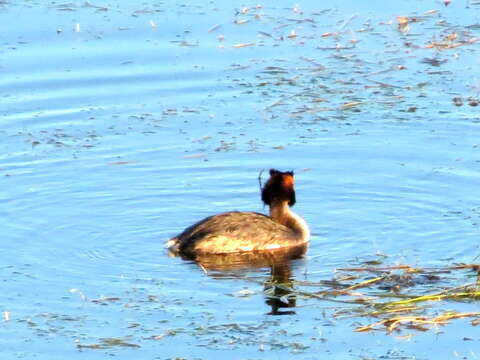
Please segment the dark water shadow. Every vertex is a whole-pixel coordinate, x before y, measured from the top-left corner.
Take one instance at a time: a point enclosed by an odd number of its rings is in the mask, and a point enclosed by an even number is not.
[[[285,249],[279,249],[267,251],[229,254],[203,255],[198,255],[194,258],[190,258],[184,257],[184,260],[192,260],[208,275],[216,279],[230,279],[234,278],[245,279],[245,272],[254,270],[270,269],[270,276],[263,281],[263,293],[265,297],[265,303],[271,308],[267,315],[286,315],[295,314],[296,298],[293,288],[293,277],[292,266],[296,260],[301,259],[308,249],[308,245],[303,245]]]

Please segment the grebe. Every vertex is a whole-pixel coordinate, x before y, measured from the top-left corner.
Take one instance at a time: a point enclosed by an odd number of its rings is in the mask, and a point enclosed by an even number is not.
[[[227,212],[208,217],[187,228],[181,233],[167,242],[167,246],[173,255],[179,255],[193,256],[205,254],[220,254],[269,250],[300,246],[305,244],[309,241],[310,233],[308,226],[303,219],[290,210],[290,206],[295,205],[294,175],[293,171],[283,172],[271,169],[269,179],[262,189],[261,197],[263,202],[270,207],[269,216],[254,212]]]

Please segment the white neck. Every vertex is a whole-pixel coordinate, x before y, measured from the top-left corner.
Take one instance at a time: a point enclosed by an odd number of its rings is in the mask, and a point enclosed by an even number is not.
[[[275,221],[281,224],[286,226],[291,229],[301,238],[303,242],[307,242],[310,238],[310,231],[308,226],[304,219],[299,216],[292,211],[288,205],[288,201],[283,201],[285,202],[275,203],[270,206],[270,217]]]

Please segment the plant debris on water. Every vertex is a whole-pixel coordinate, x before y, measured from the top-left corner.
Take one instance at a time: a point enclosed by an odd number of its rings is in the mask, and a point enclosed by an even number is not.
[[[306,281],[295,281],[288,285],[279,283],[274,286],[283,290],[282,296],[277,300],[285,302],[286,293],[291,297],[331,301],[352,306],[343,306],[334,311],[333,318],[356,318],[361,320],[355,328],[355,332],[365,332],[379,330],[390,332],[411,329],[426,331],[446,324],[455,319],[467,318],[473,326],[480,324],[480,312],[455,310],[455,304],[475,302],[480,299],[480,264],[459,264],[450,266],[421,268],[408,265],[376,266],[377,262],[367,262],[362,266],[337,269],[333,279],[316,282]],[[273,290],[267,289],[269,297],[275,297]],[[320,288],[314,291],[309,289]]]
[[[476,240],[480,210],[469,194],[479,162],[477,129],[480,88],[476,53],[480,46],[479,2],[418,2],[358,7],[336,3],[271,4],[267,6],[213,1],[198,5],[124,2],[99,6],[89,1],[61,3],[1,2],[3,20],[29,15],[38,26],[24,27],[6,20],[2,70],[5,151],[1,170],[7,189],[6,237],[22,240],[22,253],[14,245],[5,247],[2,317],[5,358],[26,357],[44,348],[68,358],[72,350],[105,352],[110,357],[139,347],[146,358],[213,358],[206,350],[235,350],[244,358],[259,358],[252,351],[272,351],[274,357],[286,357],[284,352],[309,352],[308,359],[331,353],[336,358],[352,358],[357,339],[367,340],[358,349],[370,358],[407,359],[394,341],[416,334],[438,332],[457,323],[468,337],[480,322],[478,264],[409,265],[409,259],[384,265],[384,258],[346,264],[346,258],[370,249],[357,238],[356,228],[371,236],[398,229],[378,250],[413,253],[435,262],[451,249],[450,239],[456,238],[457,262],[479,247]],[[287,161],[297,168],[322,170],[325,177],[304,182],[312,198],[302,206],[315,238],[328,231],[326,246],[313,239],[309,254],[322,260],[310,263],[304,279],[294,269],[273,269],[271,278],[261,266],[214,277],[209,266],[175,263],[163,256],[158,242],[198,213],[225,206],[247,206],[248,182],[243,189],[243,172],[264,162]],[[394,334],[370,356],[374,332]],[[333,204],[329,219],[321,219],[317,199],[325,195],[324,209]],[[433,229],[426,242],[413,249],[426,230]],[[451,343],[456,347],[459,337],[450,330]],[[197,193],[204,187],[194,179],[207,182],[206,193]],[[363,211],[365,197],[374,211]],[[457,218],[467,220],[466,227],[457,226]],[[246,162],[245,152],[259,153]],[[337,219],[356,219],[337,226]],[[414,204],[411,219],[404,210]],[[46,249],[38,239],[50,239]],[[443,216],[452,221],[445,230]],[[410,242],[396,242],[411,234]],[[53,51],[41,51],[46,43]],[[170,176],[151,176],[160,171]],[[352,233],[344,240],[343,229]]]
[[[141,346],[136,344],[130,343],[120,338],[103,338],[99,343],[87,344],[77,344],[77,348],[80,349],[106,349],[114,347],[123,347],[136,348],[140,348]]]

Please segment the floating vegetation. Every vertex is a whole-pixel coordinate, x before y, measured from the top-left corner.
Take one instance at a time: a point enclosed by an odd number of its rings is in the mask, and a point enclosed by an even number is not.
[[[3,228],[6,233],[4,260],[3,288],[2,319],[5,358],[71,356],[72,348],[102,352],[89,357],[118,357],[141,346],[142,358],[211,358],[226,350],[241,358],[290,357],[288,353],[309,352],[305,358],[419,359],[428,358],[417,343],[408,357],[396,340],[416,333],[446,330],[438,354],[464,350],[457,358],[477,357],[446,324],[452,324],[478,341],[478,265],[428,268],[407,265],[385,266],[378,260],[346,266],[345,259],[378,245],[381,250],[417,255],[435,261],[444,254],[464,259],[479,248],[476,239],[480,209],[470,197],[479,163],[478,116],[480,89],[476,73],[480,34],[477,0],[467,3],[444,1],[351,7],[342,3],[252,6],[211,1],[199,5],[125,2],[102,8],[89,1],[44,4],[27,1],[17,3],[1,1],[4,26],[2,115],[4,203],[8,205]],[[262,166],[262,161],[287,161],[297,168],[323,163],[321,181],[305,185],[314,204],[306,210],[316,239],[328,233],[328,242],[312,242],[311,256],[322,260],[310,263],[304,278],[296,265],[272,268],[272,276],[267,276],[268,263],[230,272],[200,265],[201,270],[163,258],[157,240],[176,226],[171,219],[228,205],[226,201],[239,195],[242,208],[245,189],[236,187],[247,168]],[[38,26],[17,26],[15,13],[30,15]],[[214,187],[210,193],[194,194],[197,179]],[[222,182],[208,180],[212,170],[222,171]],[[375,339],[372,333],[402,334]],[[325,219],[321,213],[333,204],[332,211]],[[190,198],[184,210],[175,205]],[[225,201],[213,201],[213,192]],[[193,164],[194,159],[211,164]]]
[[[130,343],[120,338],[102,338],[99,343],[87,344],[77,344],[77,348],[80,349],[108,349],[114,347],[140,348],[141,346],[136,344]]]
[[[422,325],[444,325],[451,319],[470,317],[474,317],[478,318],[480,316],[480,312],[463,313],[451,312],[446,312],[438,316],[431,318],[424,316],[411,316],[407,315],[403,316],[394,316],[369,325],[357,328],[355,331],[362,332],[373,330],[380,325],[384,325],[389,332],[396,330],[399,326],[404,325],[410,328],[422,331],[426,331],[429,329]]]
[[[443,267],[415,268],[409,265],[400,265],[383,267],[373,266],[369,262],[357,267],[337,269],[334,279],[317,282],[295,281],[289,286],[285,284],[276,284],[277,288],[283,289],[282,296],[276,300],[285,302],[285,292],[291,298],[318,299],[354,305],[350,307],[342,307],[334,312],[333,318],[348,317],[364,319],[372,318],[381,319],[365,325],[356,325],[355,332],[366,332],[376,330],[383,330],[389,332],[411,329],[426,331],[448,323],[453,319],[470,318],[472,325],[478,325],[480,321],[480,312],[463,311],[451,310],[452,304],[457,303],[466,303],[480,300],[480,265],[474,264],[465,264]],[[461,281],[474,277],[475,281],[466,283],[459,286],[448,286],[454,282]],[[305,291],[306,287],[323,287],[318,291]],[[275,292],[268,288],[268,298],[275,297]]]

